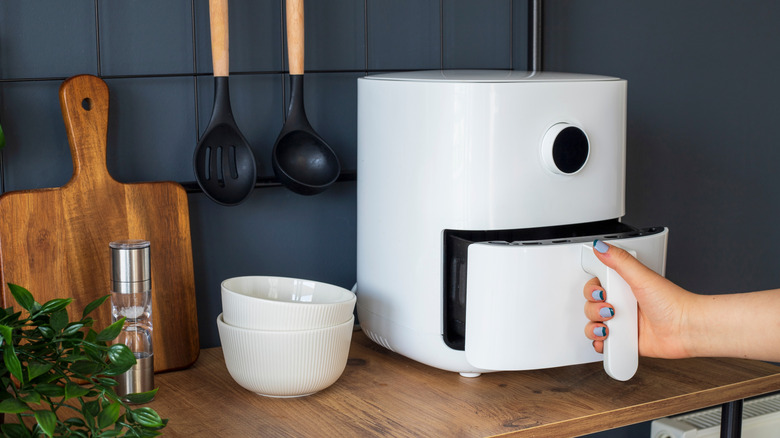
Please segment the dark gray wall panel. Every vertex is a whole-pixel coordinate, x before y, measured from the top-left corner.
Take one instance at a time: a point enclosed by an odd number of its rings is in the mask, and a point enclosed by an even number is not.
[[[6,190],[15,190],[63,186],[71,178],[73,171],[71,154],[59,105],[59,81],[30,81],[5,83],[0,94],[2,109],[0,119],[6,138],[6,145],[3,151],[3,172]]]
[[[512,3],[508,1],[499,1],[477,2],[470,0],[445,0],[443,4],[442,16],[443,40],[443,65],[444,69],[469,68],[494,68],[505,69],[511,67],[512,18]]]
[[[0,76],[4,79],[17,78],[65,77],[81,73],[97,74],[96,32],[94,4],[94,0],[74,0],[65,2],[57,0],[39,0],[35,1],[0,1]]]
[[[192,158],[197,140],[195,136],[195,102],[193,96],[195,79],[191,77],[138,77],[140,78],[107,79],[110,95],[109,122],[107,153],[107,168],[114,178],[121,182],[158,181],[164,180],[181,181],[193,180]]]
[[[356,70],[365,69],[365,13],[364,0],[330,0],[328,1],[313,1],[305,2],[305,70]],[[287,61],[285,51],[285,66]]]
[[[193,72],[192,9],[189,2],[132,1],[114,1],[98,0],[100,29],[100,52],[101,74],[110,76],[117,75],[180,74]]]
[[[368,68],[373,70],[412,69],[436,69],[441,67],[441,4],[439,0],[368,0],[367,5],[367,18]]]

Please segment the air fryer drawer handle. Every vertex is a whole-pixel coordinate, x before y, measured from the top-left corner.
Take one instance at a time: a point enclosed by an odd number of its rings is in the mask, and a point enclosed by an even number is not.
[[[615,309],[615,316],[604,324],[608,327],[608,338],[604,341],[603,360],[604,369],[609,376],[617,380],[626,381],[633,377],[638,368],[638,331],[637,302],[633,293],[626,281],[612,269],[603,264],[594,254],[592,245],[588,244],[582,246],[581,253],[581,262],[583,270],[598,278],[608,295],[608,300]],[[636,251],[627,250],[635,257]]]

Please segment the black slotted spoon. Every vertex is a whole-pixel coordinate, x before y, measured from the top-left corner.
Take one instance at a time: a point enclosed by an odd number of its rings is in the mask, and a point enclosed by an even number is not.
[[[194,169],[197,183],[209,198],[222,205],[237,205],[244,201],[254,187],[256,180],[256,163],[250,146],[238,128],[233,116],[230,101],[228,81],[229,75],[229,50],[228,7],[227,0],[209,0],[209,7],[212,57],[214,73],[215,92],[212,116],[209,123],[196,148],[194,155]]]

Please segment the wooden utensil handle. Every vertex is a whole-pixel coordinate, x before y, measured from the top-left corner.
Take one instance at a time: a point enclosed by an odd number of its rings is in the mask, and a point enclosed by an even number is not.
[[[78,75],[65,80],[60,87],[60,103],[72,155],[74,172],[69,184],[77,184],[83,181],[92,187],[103,186],[114,181],[109,174],[106,165],[106,150],[109,102],[109,95],[108,88],[105,82],[99,78],[91,75]],[[82,175],[89,175],[82,179]]]
[[[300,75],[304,73],[304,52],[304,7],[303,0],[286,0],[286,7],[287,40],[288,48],[288,53],[289,73],[292,75]]]
[[[229,76],[229,31],[228,8],[228,0],[209,0],[209,9],[212,58],[214,76]]]

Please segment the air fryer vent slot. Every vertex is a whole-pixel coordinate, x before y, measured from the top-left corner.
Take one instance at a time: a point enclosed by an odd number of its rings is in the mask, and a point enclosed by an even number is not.
[[[389,341],[385,338],[372,331],[364,329],[366,327],[362,327],[364,332],[371,340],[389,350],[394,352],[394,350],[390,345]]]

